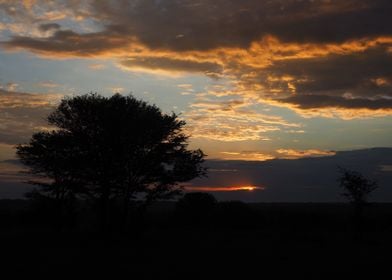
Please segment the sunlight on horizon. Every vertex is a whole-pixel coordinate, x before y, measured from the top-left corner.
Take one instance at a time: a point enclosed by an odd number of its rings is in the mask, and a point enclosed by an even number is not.
[[[234,186],[220,187],[196,186],[189,186],[185,187],[185,190],[188,191],[201,191],[218,192],[222,192],[241,191],[252,191],[265,190],[265,187],[263,186],[256,186],[250,185],[247,185],[243,186]]]

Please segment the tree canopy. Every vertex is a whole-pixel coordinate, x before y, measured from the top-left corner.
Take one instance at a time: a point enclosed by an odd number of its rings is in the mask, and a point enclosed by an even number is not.
[[[184,132],[185,121],[179,119],[175,113],[165,114],[157,107],[130,96],[114,95],[110,97],[105,97],[98,94],[87,94],[79,96],[64,98],[55,110],[47,118],[48,124],[55,128],[50,131],[38,132],[33,134],[29,143],[17,145],[17,154],[23,163],[27,165],[32,173],[46,180],[34,180],[33,183],[43,186],[42,190],[51,195],[64,197],[68,194],[100,198],[103,202],[115,197],[122,197],[126,203],[132,199],[141,199],[148,201],[160,198],[167,198],[179,192],[179,184],[205,174],[205,170],[202,166],[204,155],[202,150],[188,150],[188,136]]]
[[[360,173],[356,171],[340,168],[339,170],[341,174],[339,181],[340,185],[345,191],[341,194],[350,200],[349,201],[357,205],[361,205],[366,203],[369,195],[378,187],[376,182],[372,180],[367,178]]]

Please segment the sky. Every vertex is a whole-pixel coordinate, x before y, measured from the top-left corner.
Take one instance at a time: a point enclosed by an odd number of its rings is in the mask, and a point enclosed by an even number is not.
[[[258,166],[275,159],[297,161],[309,157],[317,159],[336,156],[337,152],[392,146],[392,2],[388,0],[242,0],[160,0],[98,1],[0,0],[0,182],[15,183],[19,166],[15,165],[14,144],[27,142],[31,134],[46,127],[45,117],[63,97],[94,92],[109,96],[116,92],[133,95],[158,106],[166,113],[174,112],[187,122],[191,148],[201,148],[212,162],[221,161],[229,163],[250,162]],[[204,186],[214,183],[218,188],[230,187],[211,172],[210,180],[200,182]],[[230,179],[239,175],[234,172],[224,172]],[[266,186],[258,186],[260,193]]]

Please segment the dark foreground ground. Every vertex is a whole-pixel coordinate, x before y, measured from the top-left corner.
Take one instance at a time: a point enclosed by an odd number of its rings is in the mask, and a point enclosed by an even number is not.
[[[179,215],[174,212],[175,206],[171,203],[162,203],[153,206],[142,221],[125,232],[114,231],[104,236],[86,226],[87,221],[80,217],[76,225],[59,230],[31,214],[26,201],[0,201],[0,216],[2,220],[0,233],[1,243],[1,272],[13,275],[12,279],[21,274],[41,277],[48,276],[54,279],[66,277],[103,277],[113,279],[276,279],[284,278],[313,279],[324,279],[368,277],[372,279],[389,279],[392,266],[392,204],[372,204],[366,210],[366,218],[361,233],[356,229],[351,220],[352,210],[347,204],[255,204],[225,207],[225,211],[201,217]]]

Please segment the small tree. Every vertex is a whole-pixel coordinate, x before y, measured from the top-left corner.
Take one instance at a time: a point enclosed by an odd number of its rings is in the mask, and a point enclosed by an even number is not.
[[[57,197],[78,196],[85,195],[100,202],[101,222],[106,228],[109,201],[114,198],[122,198],[124,207],[124,221],[127,221],[128,207],[131,200],[137,199],[147,203],[160,198],[168,198],[179,193],[181,189],[179,184],[205,174],[205,170],[201,165],[205,154],[200,150],[188,150],[188,136],[183,133],[184,122],[175,114],[163,114],[158,107],[146,103],[131,96],[122,96],[117,94],[107,98],[94,93],[70,98],[64,98],[54,112],[49,115],[48,123],[56,128],[48,132],[40,132],[33,135],[29,144],[17,146],[17,154],[24,164],[30,167],[30,171],[35,175],[46,178],[46,182],[33,182],[42,186],[45,193]]]
[[[350,170],[343,168],[339,168],[340,174],[341,174],[339,178],[340,185],[345,191],[341,194],[345,197],[354,205],[355,209],[355,222],[358,227],[361,227],[362,222],[363,218],[363,209],[367,202],[369,195],[378,187],[376,182],[363,176],[362,174],[356,171]]]
[[[368,196],[378,187],[376,182],[363,176],[362,174],[356,171],[348,170],[349,169],[340,168],[341,175],[339,179],[340,185],[345,191],[341,194],[350,200],[349,201],[353,203],[358,205],[362,205],[367,203]]]

